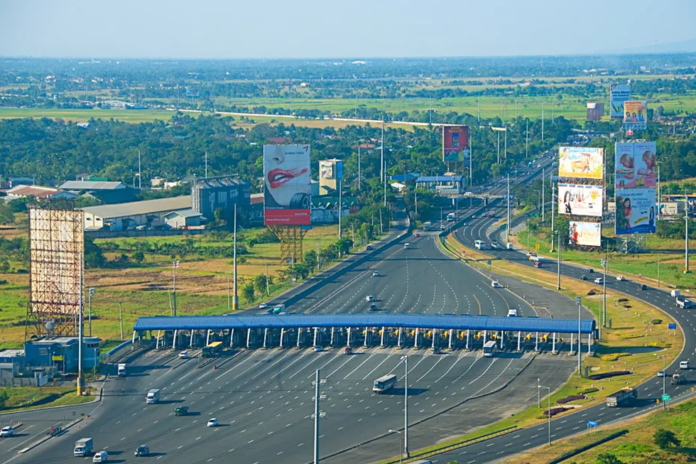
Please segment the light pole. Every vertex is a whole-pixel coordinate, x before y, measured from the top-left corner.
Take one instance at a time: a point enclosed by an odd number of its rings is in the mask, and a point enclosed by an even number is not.
[[[551,387],[538,385],[539,389],[543,388],[548,389],[548,408],[547,412],[548,420],[548,444],[551,445],[551,412],[550,414],[551,408]]]
[[[555,232],[558,234],[558,248],[557,269],[557,290],[561,290],[561,249],[560,234],[560,230],[559,230]]]
[[[173,299],[172,312],[172,316],[176,316],[177,309],[176,304],[176,269],[178,268],[179,262],[180,261],[174,261],[173,264],[172,271],[173,271],[172,275],[173,281]]]
[[[238,296],[237,263],[237,204],[235,203],[234,209],[233,226],[234,230],[233,231],[233,289],[232,308],[233,312],[238,310]]]
[[[315,403],[314,407],[315,411],[313,415],[314,421],[314,448],[313,453],[314,457],[313,464],[319,464],[319,420],[326,415],[320,411],[319,402],[326,398],[321,396],[320,391],[321,385],[325,384],[327,381],[320,378],[320,370],[316,370],[315,379],[313,383],[315,387],[315,395],[314,399]]]
[[[542,223],[545,224],[545,168],[543,168],[542,171],[542,219]]]
[[[89,288],[88,307],[88,333],[90,337],[92,336],[91,323],[91,303],[92,295],[93,297],[95,291],[95,287],[91,287]]]
[[[408,439],[408,356],[402,356],[401,359],[404,364],[405,373],[404,380],[404,453],[406,458],[409,458]]]
[[[605,253],[605,258],[601,262],[603,269],[603,327],[607,328],[607,316],[606,311],[607,313],[606,298],[606,277],[608,262],[608,251],[606,255]]]
[[[663,396],[666,395],[666,374],[667,376],[666,369],[666,356],[664,355],[662,356],[663,360]],[[666,403],[663,399],[663,409],[665,409],[666,405]]]
[[[399,437],[399,450],[400,448],[399,457],[399,463],[401,464],[403,460],[403,443]],[[395,433],[401,435],[401,432],[397,430],[389,430],[390,433]]]
[[[551,238],[552,242],[551,243],[551,250],[549,251],[553,252],[554,250],[554,241],[555,237],[553,232],[555,228],[555,202],[554,198],[555,194],[555,186],[552,179],[551,180],[552,195],[551,202],[552,209],[551,214],[551,232],[552,230]]]
[[[581,351],[582,353],[581,340],[581,297],[576,295],[576,303],[578,307],[578,373],[579,377],[582,377],[581,366]]]

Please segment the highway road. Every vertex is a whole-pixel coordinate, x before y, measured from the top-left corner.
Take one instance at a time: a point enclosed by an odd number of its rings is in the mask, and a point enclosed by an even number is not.
[[[403,366],[399,364],[401,356],[409,354],[410,423],[414,424],[413,446],[426,446],[446,435],[491,422],[509,414],[511,402],[522,407],[535,399],[536,393],[528,388],[530,378],[542,377],[545,382],[558,387],[572,371],[573,358],[548,356],[512,355],[492,359],[480,357],[480,351],[457,351],[436,356],[428,349],[359,348],[355,355],[346,355],[339,349],[316,353],[310,349],[241,350],[199,369],[196,359],[180,360],[169,350],[148,353],[129,363],[132,374],[125,378],[109,378],[105,385],[106,399],[86,423],[22,456],[13,455],[15,450],[0,451],[2,462],[32,463],[75,462],[71,452],[76,439],[91,435],[97,449],[106,449],[114,462],[134,461],[132,453],[139,444],[147,443],[157,459],[166,457],[166,462],[194,463],[233,459],[240,463],[286,462],[299,464],[311,461],[313,396],[312,384],[315,369],[321,369],[327,399],[322,406],[328,417],[322,421],[322,456],[329,456],[403,425]],[[422,233],[381,249],[367,261],[332,279],[307,297],[287,307],[289,312],[326,313],[367,312],[366,295],[375,295],[379,310],[389,312],[506,315],[508,307],[517,307],[523,315],[534,315],[531,306],[505,289],[492,289],[488,278],[465,265],[442,254],[436,244],[436,233]],[[391,371],[400,377],[396,390],[380,396],[371,392],[372,380]],[[388,457],[396,452],[392,435],[376,441],[370,457]],[[162,388],[163,404],[145,405],[144,396],[149,388]],[[172,414],[177,405],[189,406],[191,415],[178,418]],[[335,455],[334,462],[356,462],[354,452]],[[524,385],[516,384],[484,398],[475,398],[496,391],[519,376]],[[208,429],[204,423],[215,416],[222,426]],[[467,410],[483,411],[474,421],[465,419]],[[20,418],[28,423],[40,413],[26,414]],[[373,268],[380,271],[380,277],[372,277]],[[405,240],[411,244],[409,250],[402,247]],[[415,423],[438,416],[419,425]]]

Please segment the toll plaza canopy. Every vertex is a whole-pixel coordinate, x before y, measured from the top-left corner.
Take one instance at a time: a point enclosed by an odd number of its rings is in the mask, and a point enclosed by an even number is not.
[[[381,327],[422,328],[437,329],[538,332],[551,333],[573,333],[592,334],[595,329],[595,320],[560,319],[527,317],[507,317],[456,315],[392,314],[320,314],[240,315],[210,316],[179,316],[175,317],[161,316],[139,318],[134,327],[135,332],[159,330],[169,331],[178,330],[207,330],[284,328]]]

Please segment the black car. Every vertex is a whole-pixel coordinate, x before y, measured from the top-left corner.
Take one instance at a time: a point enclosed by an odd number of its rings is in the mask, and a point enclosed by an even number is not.
[[[647,285],[643,284],[641,286],[641,290],[647,290]]]
[[[590,268],[588,268],[587,267],[586,272],[590,273],[594,273],[594,269]]]
[[[579,278],[584,281],[588,280],[587,279],[587,276],[586,275],[583,275]]]
[[[140,445],[133,454],[137,457],[140,456],[148,456],[149,454],[149,447],[146,445]]]

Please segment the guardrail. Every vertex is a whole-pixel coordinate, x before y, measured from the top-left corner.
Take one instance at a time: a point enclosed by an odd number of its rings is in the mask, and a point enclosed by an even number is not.
[[[516,425],[476,437],[468,439],[449,445],[410,455],[409,460],[429,457],[470,445],[493,438],[507,434],[517,429]],[[381,464],[396,464],[402,461],[401,459],[394,459],[396,460],[382,462]]]
[[[132,340],[127,340],[110,350],[106,353],[101,356],[101,363],[108,364],[112,362],[114,358],[121,354],[121,351],[125,348],[132,345]]]

